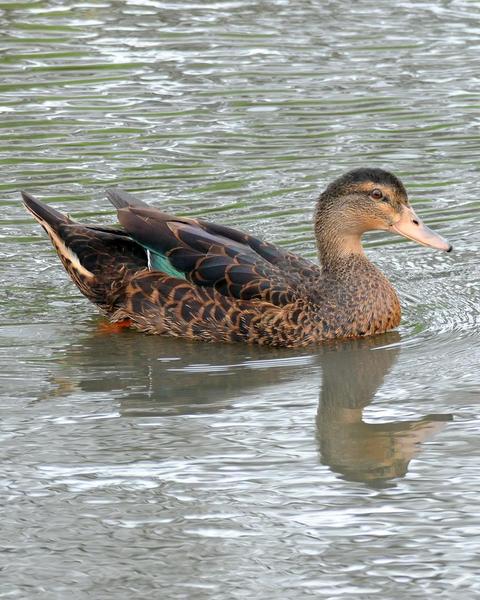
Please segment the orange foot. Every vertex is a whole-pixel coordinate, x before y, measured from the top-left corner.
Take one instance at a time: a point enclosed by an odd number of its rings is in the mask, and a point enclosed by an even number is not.
[[[131,326],[131,319],[123,319],[125,320],[114,322],[107,322],[105,321],[100,323],[99,327],[100,333],[111,334],[116,334],[120,333],[127,328]]]

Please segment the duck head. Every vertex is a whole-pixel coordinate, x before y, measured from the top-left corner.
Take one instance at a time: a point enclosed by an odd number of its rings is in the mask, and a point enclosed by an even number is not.
[[[331,255],[344,256],[363,253],[360,237],[367,231],[376,230],[390,231],[429,247],[449,252],[453,249],[448,241],[425,225],[410,204],[404,185],[397,177],[386,171],[376,168],[359,168],[343,175],[330,184],[320,197],[317,205],[315,217],[315,228],[320,254],[322,260]]]

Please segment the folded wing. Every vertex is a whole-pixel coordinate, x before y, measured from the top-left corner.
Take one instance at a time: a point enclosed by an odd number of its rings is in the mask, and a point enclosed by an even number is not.
[[[243,300],[260,299],[279,306],[293,302],[297,296],[298,286],[308,278],[318,276],[318,267],[312,263],[254,237],[231,228],[197,219],[178,217],[164,213],[141,202],[137,202],[131,195],[118,190],[109,190],[108,196],[118,210],[118,218],[127,233],[149,252],[151,269],[161,271],[171,276],[184,279],[198,286],[213,288],[223,295]]]

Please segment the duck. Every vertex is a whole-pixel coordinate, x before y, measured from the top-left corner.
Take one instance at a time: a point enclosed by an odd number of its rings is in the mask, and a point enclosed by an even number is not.
[[[401,319],[401,307],[397,293],[387,278],[364,252],[361,239],[365,232],[375,230],[392,232],[431,248],[451,253],[452,247],[448,241],[424,224],[410,203],[405,187],[398,177],[383,169],[361,167],[345,173],[328,185],[318,198],[314,214],[314,229],[319,259],[318,263],[233,228],[201,219],[170,215],[136,198],[128,192],[117,188],[109,188],[106,195],[117,211],[119,226],[81,224],[24,191],[22,195],[25,207],[46,231],[66,271],[82,293],[101,310],[110,322],[147,333],[210,342],[240,342],[276,347],[302,347],[342,338],[358,338],[384,333],[399,326]]]

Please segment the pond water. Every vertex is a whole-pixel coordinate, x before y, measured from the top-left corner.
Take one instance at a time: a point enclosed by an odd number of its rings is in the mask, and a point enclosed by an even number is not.
[[[162,1],[158,0],[30,0],[26,2],[0,2],[0,225],[0,407],[2,536],[0,562],[0,598],[96,598],[241,599],[477,597],[480,593],[479,440],[480,345],[480,217],[478,191],[480,159],[479,5],[469,0],[426,2],[275,0]],[[102,319],[69,281],[43,232],[22,209],[18,191],[24,188],[86,222],[114,222],[114,211],[105,199],[104,188],[116,184],[169,211],[202,216],[247,230],[312,258],[316,255],[310,219],[317,194],[333,177],[360,164],[384,167],[401,176],[419,213],[455,245],[453,254],[445,255],[381,233],[366,237],[367,252],[399,289],[404,309],[403,325],[395,332],[367,340],[299,350],[271,350],[240,345],[203,345],[127,332],[116,335],[101,330]]]

